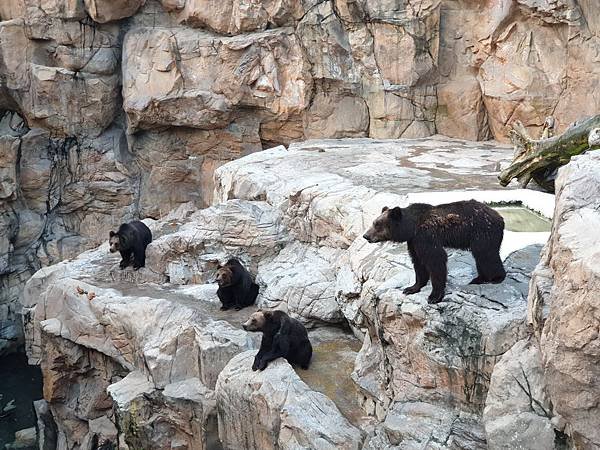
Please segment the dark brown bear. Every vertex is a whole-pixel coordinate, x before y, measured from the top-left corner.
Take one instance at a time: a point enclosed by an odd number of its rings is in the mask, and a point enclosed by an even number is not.
[[[222,304],[221,310],[227,310],[232,308],[239,310],[247,306],[254,304],[259,291],[259,286],[255,284],[250,274],[237,259],[232,258],[224,265],[218,268],[216,275],[216,280],[219,286],[217,294]]]
[[[132,265],[134,270],[138,269],[145,266],[145,251],[147,246],[152,240],[152,235],[150,230],[145,224],[140,221],[134,221],[129,223],[125,223],[120,226],[117,232],[110,231],[109,236],[110,252],[113,253],[119,251],[121,255],[122,259],[119,265],[121,269],[125,269],[127,266]]]
[[[253,371],[265,369],[270,361],[283,357],[291,364],[296,364],[304,369],[308,369],[312,355],[312,348],[306,328],[298,321],[288,316],[285,312],[277,310],[272,311],[260,310],[251,315],[243,325],[244,330],[251,331],[261,331],[263,335],[259,352],[256,354],[252,368]]]
[[[432,304],[442,301],[445,290],[447,275],[447,254],[444,247],[466,250],[470,250],[475,258],[478,275],[470,284],[499,283],[504,280],[506,273],[499,255],[499,250],[503,239],[504,221],[500,214],[486,205],[474,200],[449,203],[436,206],[417,203],[410,205],[406,208],[383,208],[382,213],[363,237],[370,243],[385,241],[407,242],[409,254],[413,263],[416,277],[415,284],[404,289],[404,294],[413,294],[419,292],[431,278],[432,291],[427,301]]]

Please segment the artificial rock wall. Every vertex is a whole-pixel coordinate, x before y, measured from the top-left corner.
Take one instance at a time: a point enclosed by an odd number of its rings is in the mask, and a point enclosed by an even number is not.
[[[225,162],[275,144],[320,137],[420,137],[438,133],[471,140],[506,138],[507,126],[516,118],[532,129],[539,128],[548,114],[557,117],[559,129],[598,108],[600,24],[594,0],[410,0],[225,0],[2,0],[0,8],[0,214],[0,354],[17,346],[20,340],[16,303],[25,282],[37,268],[72,256],[103,241],[108,229],[135,217],[160,217],[188,200],[201,208],[211,202],[213,170]]]

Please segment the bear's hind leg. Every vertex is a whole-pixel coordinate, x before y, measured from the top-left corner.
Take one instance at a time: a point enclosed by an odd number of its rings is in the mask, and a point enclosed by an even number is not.
[[[145,251],[143,247],[141,248],[135,248],[133,254],[133,268],[134,270],[138,270],[140,268],[145,266]]]
[[[312,356],[312,347],[309,341],[301,343],[301,348],[298,354],[297,359],[298,364],[302,369],[307,370],[310,364]]]
[[[498,248],[486,249],[474,247],[472,251],[475,260],[478,273],[478,276],[472,280],[469,284],[500,283],[505,279],[506,273],[501,259],[499,253],[499,245]]]

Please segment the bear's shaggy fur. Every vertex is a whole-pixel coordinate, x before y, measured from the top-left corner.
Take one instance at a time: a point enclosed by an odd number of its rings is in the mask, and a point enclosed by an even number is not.
[[[147,246],[152,240],[152,235],[150,230],[145,224],[140,221],[131,221],[133,222],[121,224],[117,232],[110,231],[109,236],[110,252],[113,253],[119,251],[122,258],[119,267],[124,270],[127,266],[132,265],[134,270],[138,269],[145,266],[145,251]]]
[[[238,259],[232,258],[225,264],[219,267],[216,274],[216,280],[219,286],[217,294],[222,304],[221,310],[227,310],[233,308],[238,311],[243,308],[254,304],[259,291],[259,286],[253,280],[251,275],[243,266]]]
[[[304,369],[308,369],[312,355],[312,348],[306,328],[299,321],[288,316],[285,312],[277,310],[259,310],[250,316],[248,320],[242,325],[245,331],[259,331],[263,333],[260,349],[255,357],[252,370],[264,370],[270,361],[283,357],[291,364],[296,364]]]
[[[385,241],[407,242],[409,254],[413,263],[416,277],[415,284],[403,290],[404,294],[413,294],[419,292],[431,278],[432,290],[427,302],[434,304],[443,300],[447,276],[447,254],[444,247],[466,250],[470,250],[475,258],[478,275],[470,284],[499,283],[504,280],[506,273],[499,255],[499,250],[503,239],[504,221],[498,212],[484,204],[474,200],[469,200],[433,206],[428,204],[414,203],[405,208],[396,207],[391,209],[384,207],[381,214],[363,237],[370,243]]]

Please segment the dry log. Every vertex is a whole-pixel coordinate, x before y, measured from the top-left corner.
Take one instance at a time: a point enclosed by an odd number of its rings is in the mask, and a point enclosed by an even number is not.
[[[509,134],[511,141],[515,147],[515,154],[512,162],[509,167],[502,171],[498,177],[501,185],[506,187],[513,179],[517,178],[521,186],[525,187],[533,179],[544,189],[553,191],[553,180],[548,182],[548,175],[561,166],[569,162],[571,157],[582,153],[588,150],[600,149],[600,114],[572,124],[563,134],[556,136],[551,136],[554,121],[551,117],[547,119],[545,129],[540,139],[534,139],[530,137],[522,123],[518,121],[514,123]]]

